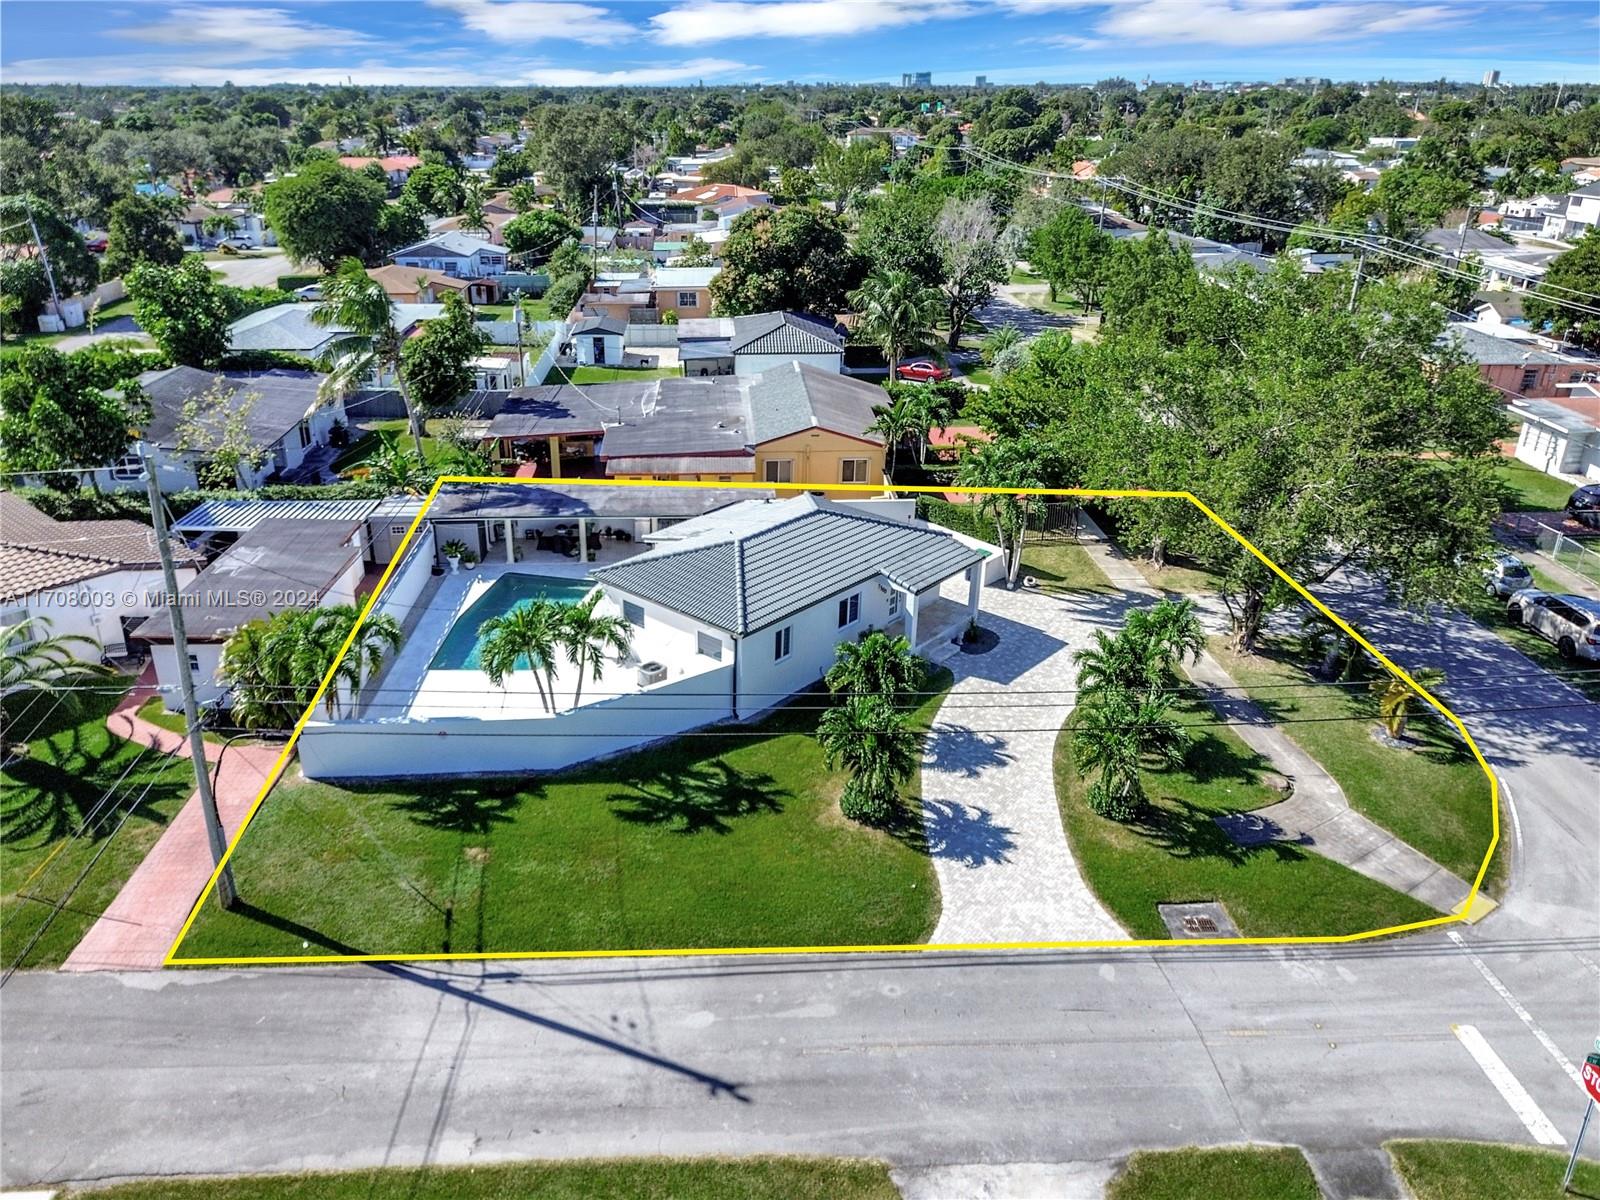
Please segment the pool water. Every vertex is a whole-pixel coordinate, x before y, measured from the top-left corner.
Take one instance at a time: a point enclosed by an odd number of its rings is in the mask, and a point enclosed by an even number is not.
[[[430,663],[430,669],[463,670],[479,670],[481,662],[481,640],[478,629],[487,620],[529,605],[541,597],[569,606],[578,603],[595,585],[585,580],[516,573],[508,573],[496,580],[455,622]],[[529,664],[519,659],[518,668],[526,669]]]

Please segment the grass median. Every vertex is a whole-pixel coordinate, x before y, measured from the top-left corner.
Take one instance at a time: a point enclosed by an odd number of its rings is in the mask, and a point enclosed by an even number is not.
[[[1560,1186],[1569,1152],[1499,1144],[1452,1141],[1401,1140],[1386,1144],[1397,1171],[1415,1200],[1539,1200],[1562,1196]],[[1572,1182],[1572,1196],[1600,1197],[1600,1162],[1588,1157],[1580,1160]]]
[[[885,832],[848,822],[837,809],[845,775],[827,769],[814,733],[825,698],[813,692],[733,737],[728,726],[550,776],[339,788],[320,783],[286,781],[265,803],[234,855],[243,905],[230,913],[206,904],[179,952],[184,957],[378,953],[554,951],[908,943],[925,940],[938,918],[938,892],[916,802],[921,780],[910,782],[898,827]],[[912,718],[926,729],[953,677],[939,669]]]
[[[1231,1200],[1320,1200],[1321,1194],[1302,1151],[1291,1147],[1186,1148],[1172,1151],[1144,1151],[1133,1154],[1122,1171],[1108,1184],[1104,1200]]]

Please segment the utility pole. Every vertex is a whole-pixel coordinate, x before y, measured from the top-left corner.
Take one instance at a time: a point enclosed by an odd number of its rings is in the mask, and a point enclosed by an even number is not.
[[[28,224],[46,276],[56,314],[62,321],[65,329],[65,316],[61,306],[61,301],[47,251],[38,230],[31,206],[24,199],[24,208],[27,215]]]
[[[591,239],[591,284],[597,277],[598,239],[598,186],[592,188],[592,200],[591,223],[592,234]]]
[[[513,320],[517,341],[518,387],[526,386],[525,371],[525,360],[523,346],[523,333],[524,311],[522,307],[523,294],[521,289],[515,289],[512,295],[513,303]]]
[[[1360,248],[1352,282],[1352,285],[1347,305],[1347,311],[1353,312],[1356,304],[1357,294],[1361,281],[1366,253],[1366,244],[1363,242]]]
[[[146,447],[141,444],[140,455],[144,469],[155,540],[162,566],[192,766],[199,800],[205,822],[214,865],[222,862],[227,849],[227,841],[217,808],[205,755],[183,617],[164,508],[155,464]],[[221,908],[230,909],[238,902],[238,893],[230,866],[224,866],[217,879],[216,895]]]
[[[1097,221],[1098,229],[1103,231],[1105,226],[1105,213],[1107,198],[1107,180],[1102,176],[1100,180],[1101,195],[1099,208],[1097,216]]]

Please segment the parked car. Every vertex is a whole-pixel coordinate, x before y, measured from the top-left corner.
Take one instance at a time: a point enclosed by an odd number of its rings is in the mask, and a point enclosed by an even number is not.
[[[929,360],[917,360],[912,362],[902,363],[897,366],[897,375],[900,380],[924,382],[945,380],[951,378],[951,371]]]
[[[218,244],[218,249],[225,248],[240,251],[257,249],[254,240],[242,235],[234,235],[222,239]]]
[[[1600,485],[1585,485],[1577,488],[1569,497],[1564,507],[1565,512],[1580,523],[1593,528],[1600,528]]]
[[[322,297],[322,290],[320,284],[311,284],[294,289],[294,294],[302,300],[319,301]]]
[[[1600,661],[1600,601],[1573,594],[1554,595],[1535,588],[1527,588],[1513,594],[1508,603],[1507,616],[1511,624],[1523,626],[1555,645],[1563,658]]]
[[[1498,554],[1486,572],[1486,593],[1492,597],[1509,597],[1516,592],[1534,587],[1532,573],[1528,566],[1516,557],[1508,554]]]
[[[108,248],[108,238],[103,235],[92,237],[85,240],[85,248],[92,253],[104,253]]]

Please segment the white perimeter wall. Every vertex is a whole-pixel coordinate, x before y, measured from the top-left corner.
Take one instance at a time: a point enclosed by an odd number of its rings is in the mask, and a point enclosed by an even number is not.
[[[298,742],[302,772],[312,779],[379,778],[397,776],[465,776],[553,770],[627,750],[721,720],[732,713],[725,699],[731,688],[732,664],[655,686],[641,693],[585,704],[578,709],[552,716],[491,720],[457,717],[387,722],[368,721],[314,722],[307,725]]]

